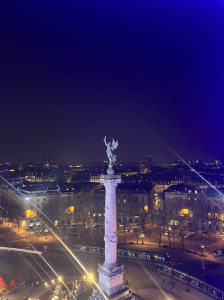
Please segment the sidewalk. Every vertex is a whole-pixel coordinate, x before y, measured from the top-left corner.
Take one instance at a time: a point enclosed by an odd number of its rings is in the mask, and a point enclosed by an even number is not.
[[[175,300],[202,300],[200,299],[207,300],[213,300],[215,299],[206,294],[174,278],[165,275],[151,269],[148,270],[140,261],[139,263],[143,271],[146,275],[157,287],[157,288],[144,289],[137,292],[138,297],[139,299],[150,300],[155,299],[162,300],[166,300],[170,299]],[[189,294],[187,291],[189,288]]]

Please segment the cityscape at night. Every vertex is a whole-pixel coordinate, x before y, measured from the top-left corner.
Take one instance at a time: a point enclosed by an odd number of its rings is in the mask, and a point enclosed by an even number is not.
[[[0,300],[157,300],[197,300],[224,299],[224,145],[222,132],[224,127],[224,2],[220,0],[178,0],[120,1],[16,1],[2,2],[0,19],[1,29],[0,67],[1,102],[0,189]]]

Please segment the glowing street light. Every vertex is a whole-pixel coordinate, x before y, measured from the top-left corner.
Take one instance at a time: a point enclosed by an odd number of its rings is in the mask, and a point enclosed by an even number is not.
[[[93,278],[93,277],[90,273],[89,278],[92,282]]]
[[[84,276],[83,279],[88,282],[89,282],[89,283],[94,281],[94,277],[93,274],[89,273],[88,276]]]
[[[140,236],[141,239],[142,237],[142,246],[144,244],[143,239],[145,236],[143,232]]]
[[[204,244],[203,246],[202,244],[200,245],[201,251],[201,255],[203,255]]]

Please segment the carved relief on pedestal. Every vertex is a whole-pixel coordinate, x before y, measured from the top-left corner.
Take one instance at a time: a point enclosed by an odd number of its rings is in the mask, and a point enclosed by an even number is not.
[[[114,233],[110,236],[109,236],[106,234],[104,238],[104,240],[108,240],[109,242],[113,244],[118,242],[117,236],[115,232],[112,232]]]
[[[88,300],[100,300],[103,299],[101,300],[105,299],[103,296],[97,289],[93,288],[93,292],[92,296],[90,296]]]
[[[112,232],[114,233],[110,236],[109,241],[112,243],[117,243],[118,241],[117,236],[115,232]]]

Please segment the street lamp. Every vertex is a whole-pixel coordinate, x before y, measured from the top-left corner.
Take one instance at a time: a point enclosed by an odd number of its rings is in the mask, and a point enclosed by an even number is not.
[[[201,255],[203,255],[203,253],[204,245],[200,245],[201,251]]]
[[[144,244],[143,239],[145,236],[143,232],[140,236],[141,239],[142,237],[142,246]]]

